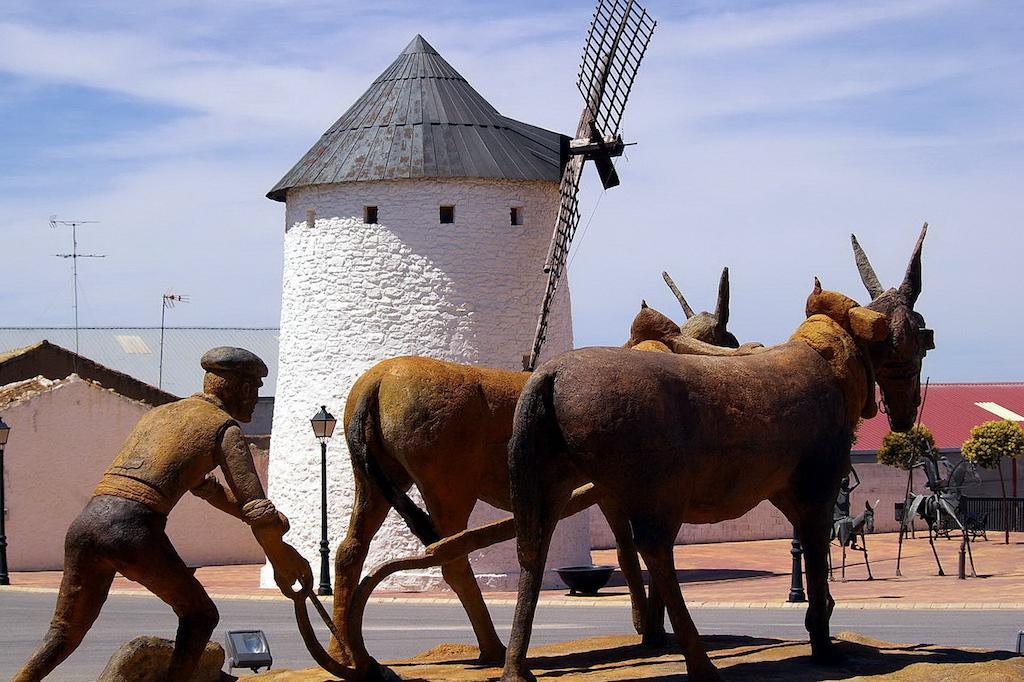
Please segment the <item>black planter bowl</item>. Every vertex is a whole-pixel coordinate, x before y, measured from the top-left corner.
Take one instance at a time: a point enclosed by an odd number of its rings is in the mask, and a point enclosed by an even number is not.
[[[560,578],[570,589],[569,596],[595,596],[601,588],[606,585],[615,569],[615,566],[603,565],[583,565],[555,569]]]

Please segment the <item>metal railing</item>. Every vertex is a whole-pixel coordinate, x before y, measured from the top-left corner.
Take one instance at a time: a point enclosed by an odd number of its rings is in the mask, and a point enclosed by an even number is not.
[[[993,497],[976,497],[962,496],[957,511],[962,523],[969,519],[973,519],[978,522],[984,521],[984,529],[988,531],[1005,531],[1006,512],[1003,498]],[[1009,507],[1009,531],[1014,532],[1024,532],[1024,497],[1008,497],[1005,502]],[[895,502],[894,516],[897,522],[901,521],[905,504],[904,502]]]

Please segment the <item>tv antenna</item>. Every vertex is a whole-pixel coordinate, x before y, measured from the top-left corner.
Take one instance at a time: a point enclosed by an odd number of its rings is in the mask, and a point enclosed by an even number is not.
[[[531,354],[524,357],[524,369],[531,371],[536,367],[546,334],[550,309],[558,282],[565,267],[571,243],[579,223],[578,194],[583,167],[586,161],[593,161],[604,190],[617,186],[620,180],[611,159],[622,155],[625,146],[619,129],[630,91],[656,25],[655,21],[635,0],[598,0],[585,44],[578,74],[577,87],[585,100],[574,137],[569,143],[559,188],[559,206],[544,271],[547,275],[547,284],[540,311]]]
[[[189,297],[185,295],[176,294],[169,290],[162,295],[162,311],[161,316],[160,339],[159,365],[158,376],[158,388],[162,388],[162,374],[164,343],[165,319],[166,310],[174,308],[176,303],[189,303]]]
[[[93,220],[61,220],[55,215],[51,215],[49,222],[50,227],[55,229],[59,227],[71,227],[73,247],[72,252],[67,254],[55,254],[56,257],[72,260],[74,297],[73,301],[75,336],[75,349],[76,357],[79,353],[79,328],[78,283],[77,262],[79,258],[105,258],[106,255],[78,253],[77,244],[77,227],[86,224],[94,224],[100,222]],[[77,356],[74,361],[74,368],[77,373]]]

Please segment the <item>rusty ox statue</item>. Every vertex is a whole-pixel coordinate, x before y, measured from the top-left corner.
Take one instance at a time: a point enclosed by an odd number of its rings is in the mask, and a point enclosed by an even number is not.
[[[353,463],[355,499],[346,537],[335,555],[334,623],[345,632],[349,626],[349,611],[371,540],[393,506],[425,546],[465,529],[477,499],[504,510],[510,509],[507,452],[515,404],[530,374],[407,356],[381,361],[359,378],[349,393],[344,417],[345,433]],[[645,342],[647,349],[710,354],[742,352],[713,346],[724,337],[736,340],[724,327],[728,318],[728,270],[722,276],[716,315],[703,313],[699,324],[679,327],[668,317],[644,304],[632,324],[629,348]],[[479,644],[482,662],[502,663],[506,651],[495,630],[466,556],[442,564],[442,575],[465,607]],[[620,564],[633,598],[635,627],[653,644],[664,636],[662,621],[655,607],[656,624],[646,629],[642,621],[647,609],[641,574],[628,525],[622,518],[604,510],[619,547]],[[373,667],[365,652],[346,645],[353,639],[350,633],[341,644],[333,638],[330,654],[363,671]],[[421,492],[429,515],[415,505],[406,492],[414,481]]]
[[[833,655],[828,625],[833,604],[826,581],[831,512],[842,476],[850,470],[851,435],[859,418],[876,413],[874,383],[879,383],[892,430],[903,431],[912,427],[920,399],[919,380],[922,358],[932,346],[932,335],[913,308],[921,289],[922,230],[902,285],[887,291],[869,284],[875,299],[864,308],[842,294],[822,290],[817,280],[806,306],[807,318],[787,342],[746,356],[725,358],[630,352],[612,348],[591,348],[567,353],[548,361],[532,374],[518,402],[509,453],[512,504],[522,573],[503,681],[533,680],[525,661],[550,536],[576,480],[592,481],[605,509],[629,521],[635,543],[663,600],[685,656],[689,680],[719,680],[684,604],[673,566],[673,542],[682,523],[709,523],[736,518],[767,498],[795,525],[805,550],[809,603],[806,619],[814,659],[829,660]]]

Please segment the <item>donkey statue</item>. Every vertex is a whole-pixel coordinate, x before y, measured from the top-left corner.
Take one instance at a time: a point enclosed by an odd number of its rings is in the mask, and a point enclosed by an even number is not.
[[[902,543],[915,518],[920,517],[927,525],[929,543],[936,561],[939,576],[945,576],[934,542],[935,538],[945,535],[948,539],[952,528],[957,528],[961,533],[962,548],[969,558],[972,577],[976,575],[971,548],[971,540],[974,535],[960,520],[959,507],[961,495],[969,473],[975,481],[980,482],[975,466],[965,458],[951,468],[944,456],[940,459],[949,474],[944,480],[939,473],[939,458],[926,456],[912,466],[925,469],[927,494],[910,493],[904,505],[904,512],[901,520],[896,571],[897,576],[901,575]]]
[[[509,454],[511,497],[521,571],[515,615],[502,679],[506,682],[532,680],[526,656],[551,534],[577,481],[591,480],[604,508],[628,520],[636,546],[665,605],[686,660],[688,680],[720,680],[685,606],[673,564],[673,542],[682,523],[711,523],[738,517],[768,498],[795,526],[805,551],[809,602],[806,618],[814,660],[831,662],[836,656],[828,631],[833,602],[828,589],[827,562],[831,513],[842,476],[850,471],[852,435],[859,418],[876,414],[875,383],[880,386],[891,429],[904,432],[913,425],[920,399],[920,367],[926,351],[933,347],[933,335],[913,308],[921,289],[922,230],[901,286],[878,293],[866,307],[837,292],[824,291],[817,280],[806,305],[807,317],[788,342],[739,357],[719,357],[633,352],[612,348],[589,348],[565,353],[544,363],[530,377],[517,404]]]
[[[846,560],[847,548],[863,552],[868,576],[868,580],[873,580],[866,544],[866,533],[874,533],[874,511],[881,500],[876,500],[875,505],[865,500],[865,511],[855,517],[847,515],[834,519],[833,523],[831,540],[837,540],[842,550],[841,575],[841,581],[846,583]],[[828,559],[829,581],[833,581],[833,567],[830,541]],[[858,547],[857,540],[860,536],[860,544]]]
[[[353,464],[355,498],[347,532],[335,555],[334,622],[344,635],[345,643],[333,637],[329,654],[362,671],[375,669],[366,652],[349,646],[351,598],[357,588],[370,542],[393,507],[425,546],[464,530],[478,499],[500,509],[510,510],[507,446],[516,402],[530,374],[442,361],[424,357],[405,356],[382,361],[358,378],[349,394],[344,415],[345,434]],[[631,327],[631,336],[626,346],[673,352],[734,354],[748,351],[720,348],[715,344],[726,338],[738,345],[724,326],[728,318],[728,271],[723,272],[716,315],[706,315],[699,324],[679,326],[644,302]],[[442,576],[458,596],[469,617],[480,648],[480,661],[500,665],[506,652],[496,632],[466,555],[442,564]],[[632,597],[634,626],[652,645],[664,637],[663,617],[645,627],[648,608],[641,572],[628,523],[613,510],[602,508],[617,541],[620,565]],[[414,482],[422,495],[427,511],[420,509],[406,493]],[[660,615],[653,592],[655,618]]]

